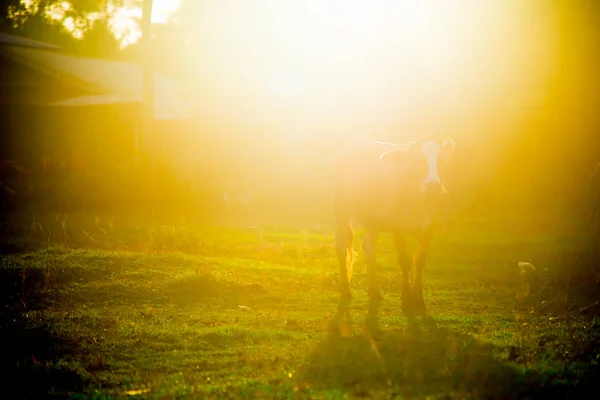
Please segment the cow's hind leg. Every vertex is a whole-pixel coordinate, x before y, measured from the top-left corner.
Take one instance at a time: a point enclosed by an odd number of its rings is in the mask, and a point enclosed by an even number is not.
[[[379,235],[379,232],[366,229],[363,246],[364,255],[367,267],[368,283],[369,286],[368,291],[370,297],[376,299],[381,299],[380,286],[377,275],[376,252],[377,243]]]

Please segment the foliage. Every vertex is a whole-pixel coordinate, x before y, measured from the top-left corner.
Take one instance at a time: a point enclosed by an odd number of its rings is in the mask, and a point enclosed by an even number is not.
[[[103,0],[89,0],[65,2],[56,0],[41,0],[29,2],[14,0],[8,0],[1,3],[0,8],[4,16],[1,20],[3,31],[60,46],[65,51],[79,55],[103,58],[120,58],[120,43],[109,29],[109,19],[110,15],[105,12],[107,3]],[[55,9],[55,17],[48,13]]]
[[[10,28],[15,24],[13,18],[9,18],[16,12],[22,12],[24,7],[23,6],[21,0],[0,0],[0,28],[4,31]]]
[[[121,51],[121,46],[119,41],[111,31],[106,19],[102,19],[95,22],[85,33],[83,41],[79,41],[78,46],[74,46],[72,52],[78,55],[83,56],[94,57],[106,59],[124,59],[123,55]]]
[[[191,201],[185,186],[179,182],[171,168],[161,164],[151,164],[145,159],[138,162],[123,160],[119,163],[96,165],[73,159],[52,159],[45,157],[31,165],[21,165],[14,162],[6,161],[2,164],[2,173],[0,177],[0,199],[3,205],[2,215],[17,212],[39,213],[49,210],[61,212],[75,212],[81,210],[96,210],[96,212],[115,210],[123,211],[137,209],[155,209],[167,206],[188,208]]]

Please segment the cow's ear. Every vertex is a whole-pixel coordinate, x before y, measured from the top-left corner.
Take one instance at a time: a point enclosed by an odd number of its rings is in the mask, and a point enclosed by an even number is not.
[[[409,152],[405,150],[395,149],[397,150],[391,150],[382,154],[380,157],[380,163],[387,165],[392,165],[396,166],[403,165],[407,164],[409,160]]]
[[[445,160],[452,153],[455,147],[455,143],[453,139],[451,138],[445,138],[442,143],[441,151],[441,155]]]

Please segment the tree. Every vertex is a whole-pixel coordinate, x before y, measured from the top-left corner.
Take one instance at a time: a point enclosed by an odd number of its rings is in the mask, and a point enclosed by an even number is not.
[[[0,28],[3,32],[38,40],[57,45],[67,52],[79,55],[106,58],[120,58],[120,43],[115,37],[109,26],[110,10],[123,4],[123,0],[71,0],[67,2],[59,0],[35,0],[28,2],[20,0],[0,0]]]
[[[79,41],[78,46],[74,49],[76,54],[83,56],[96,57],[106,59],[123,59],[124,57],[121,48],[121,44],[110,29],[107,18],[103,18],[94,22],[94,23],[85,34],[84,39]]]
[[[21,0],[0,0],[0,29],[4,32],[8,32],[13,26],[15,22],[13,18],[13,14],[23,10],[23,5],[21,4]]]

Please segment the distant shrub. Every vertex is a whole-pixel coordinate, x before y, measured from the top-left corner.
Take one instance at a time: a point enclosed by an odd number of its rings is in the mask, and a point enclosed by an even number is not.
[[[27,165],[11,161],[1,161],[0,186],[0,202],[3,212],[26,211],[30,212],[55,211],[69,212],[78,211],[121,211],[146,209],[191,207],[192,200],[186,185],[178,179],[173,169],[166,164],[151,163],[146,160],[128,163],[97,165],[68,163],[43,157],[40,161]]]

